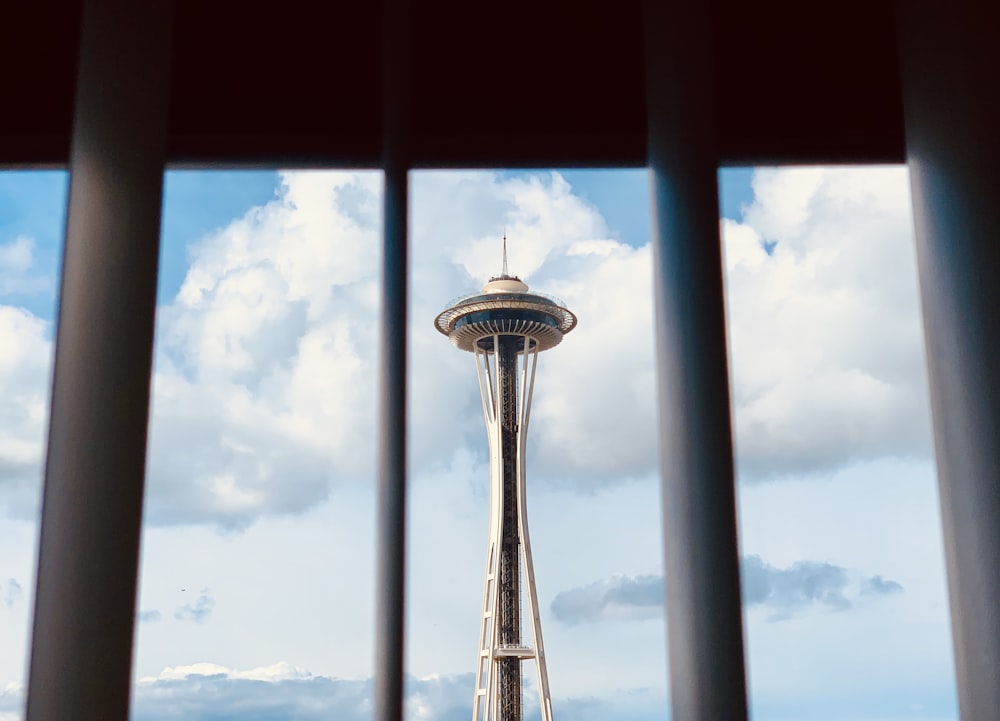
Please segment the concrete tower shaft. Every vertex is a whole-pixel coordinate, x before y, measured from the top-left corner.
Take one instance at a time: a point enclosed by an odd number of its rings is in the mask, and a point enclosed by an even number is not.
[[[528,529],[525,474],[525,446],[538,352],[556,346],[576,324],[576,317],[557,300],[528,291],[528,285],[505,273],[488,281],[481,293],[457,300],[436,318],[436,327],[460,348],[475,355],[490,450],[490,525],[472,721],[522,721],[522,661],[534,660],[542,721],[553,720]],[[530,639],[521,634],[526,621]]]

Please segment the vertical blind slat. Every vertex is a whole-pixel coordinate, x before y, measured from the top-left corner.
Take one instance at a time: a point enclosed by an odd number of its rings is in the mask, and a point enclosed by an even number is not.
[[[89,2],[84,5],[70,169],[70,185],[47,452],[27,705],[28,721],[55,719],[123,721],[128,715],[155,304],[167,112],[171,11],[168,1],[152,0],[143,3]]]
[[[404,645],[405,538],[406,508],[406,381],[407,255],[406,242],[407,172],[402,168],[385,169],[385,227],[382,308],[377,481],[377,520],[375,720],[380,721],[400,721],[402,712]]]
[[[995,720],[1000,706],[1000,388],[997,381],[1000,358],[1000,247],[997,241],[1000,213],[997,197],[1000,187],[1000,96],[995,75],[1000,63],[1000,48],[989,4],[960,0],[944,5],[926,0],[898,2],[900,56],[906,136],[936,451],[960,711],[963,721]]]
[[[645,4],[647,96],[649,119],[649,162],[652,176],[654,215],[654,284],[658,374],[667,628],[672,718],[676,721],[734,721],[747,718],[734,481],[718,205],[717,164],[708,6],[699,0],[650,1]]]
[[[401,721],[403,713],[405,638],[406,479],[406,387],[407,351],[409,104],[409,4],[407,0],[385,0],[383,6],[383,165],[385,177],[379,395],[377,485],[377,540],[374,720],[379,721]]]

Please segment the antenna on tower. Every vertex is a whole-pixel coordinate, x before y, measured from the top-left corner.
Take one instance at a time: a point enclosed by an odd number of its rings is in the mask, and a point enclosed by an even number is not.
[[[502,276],[507,278],[508,274],[507,247],[506,242],[506,233],[504,228],[503,241],[502,264]]]

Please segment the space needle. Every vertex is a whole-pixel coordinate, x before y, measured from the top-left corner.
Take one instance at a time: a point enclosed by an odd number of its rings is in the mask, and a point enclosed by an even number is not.
[[[526,499],[525,446],[538,352],[554,348],[577,323],[576,316],[557,300],[528,290],[528,285],[508,273],[506,241],[504,237],[502,273],[488,280],[481,292],[458,299],[435,318],[435,327],[460,349],[474,353],[490,450],[490,524],[472,721],[522,721],[522,661],[534,660],[542,721],[552,721],[552,710],[528,529]],[[522,603],[527,605],[526,623],[522,616]],[[521,632],[526,625],[531,639]]]

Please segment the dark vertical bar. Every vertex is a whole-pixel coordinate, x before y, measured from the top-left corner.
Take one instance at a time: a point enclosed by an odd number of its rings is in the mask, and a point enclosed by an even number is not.
[[[383,261],[380,356],[378,453],[375,688],[374,721],[401,721],[403,712],[405,608],[406,434],[407,305],[409,117],[409,0],[383,0],[383,163],[385,175]]]
[[[996,720],[1000,706],[1000,244],[997,237],[1000,224],[1000,89],[997,78],[1000,55],[993,4],[959,0],[945,4],[924,0],[906,0],[897,4],[908,165],[910,172],[923,311],[960,708],[964,721]]]
[[[139,540],[141,520],[167,114],[171,3],[164,1],[138,3],[122,2],[86,2],[83,10],[77,92],[70,163],[71,175],[46,466],[27,708],[28,721],[66,719],[111,721],[128,717]]]
[[[645,6],[648,131],[648,153],[654,199],[654,285],[659,389],[660,441],[670,688],[673,721],[734,721],[747,718],[734,481],[719,222],[709,4],[698,0],[648,1]]]

